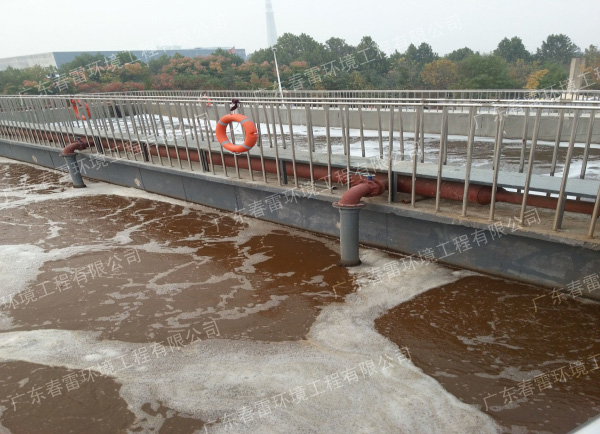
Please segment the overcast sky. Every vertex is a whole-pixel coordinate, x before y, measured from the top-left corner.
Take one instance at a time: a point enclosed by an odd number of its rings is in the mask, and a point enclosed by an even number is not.
[[[371,35],[384,51],[391,53],[397,46],[401,52],[409,42],[427,42],[441,55],[465,46],[484,52],[491,52],[503,37],[520,36],[529,51],[534,51],[549,34],[565,33],[581,48],[600,44],[600,0],[582,0],[575,2],[560,0],[506,0],[502,1],[476,0],[391,0],[328,2],[321,0],[272,0],[278,36],[288,31],[295,34],[307,33],[322,43],[332,36],[340,37],[355,46],[364,35]],[[245,48],[248,53],[267,46],[265,10],[265,0],[192,1],[188,0],[95,0],[1,0],[0,13],[0,58],[54,51],[82,51],[154,49],[158,46],[179,46],[186,48],[219,46]]]

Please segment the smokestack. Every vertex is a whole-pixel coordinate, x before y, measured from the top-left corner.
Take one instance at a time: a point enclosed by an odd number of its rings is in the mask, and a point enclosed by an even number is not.
[[[267,39],[269,47],[271,47],[275,45],[277,41],[277,34],[275,24],[273,9],[271,0],[266,0],[266,13],[267,35]]]

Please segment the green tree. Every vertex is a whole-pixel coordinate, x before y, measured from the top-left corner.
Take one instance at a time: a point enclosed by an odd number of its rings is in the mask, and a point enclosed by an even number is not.
[[[385,54],[371,37],[365,35],[361,40],[357,47],[354,56],[358,65],[357,69],[360,73],[360,76],[365,79],[369,86],[368,88],[381,88],[385,87],[385,75],[389,70],[389,61]],[[353,83],[358,83],[362,80],[355,77]]]
[[[598,46],[590,45],[585,51],[584,55],[586,62],[584,71],[582,71],[583,76],[581,85],[587,89],[596,90],[600,89],[600,53]]]
[[[538,89],[553,89],[558,90],[562,88],[566,90],[567,86],[568,73],[563,66],[557,62],[551,62],[549,61],[544,63],[544,68],[548,72],[542,76],[539,81],[538,85]]]
[[[99,53],[93,55],[88,53],[84,53],[77,56],[70,62],[64,64],[60,66],[58,70],[60,74],[69,74],[70,72],[79,68],[85,68],[95,63],[99,65],[104,65],[105,61],[105,56]]]
[[[150,59],[148,63],[148,66],[152,74],[159,74],[162,70],[163,67],[169,64],[169,57],[165,54],[164,54],[159,57],[155,59]]]
[[[470,48],[466,47],[465,47],[453,51],[445,56],[448,60],[450,60],[454,62],[459,62],[470,56],[475,54]]]
[[[497,49],[492,53],[495,55],[503,58],[510,63],[516,62],[519,59],[527,60],[531,57],[531,53],[526,49],[520,37],[516,37],[510,38],[512,39],[505,38],[499,43]]]
[[[387,87],[394,89],[417,89],[422,86],[421,75],[421,66],[416,62],[400,55],[399,56],[393,55],[390,61],[391,65],[390,70],[387,75]]]
[[[410,44],[406,51],[404,55],[408,60],[413,60],[423,68],[427,63],[431,63],[439,58],[438,53],[434,53],[432,48],[428,43],[422,42],[417,49],[414,44]]]
[[[295,61],[306,61],[309,66],[318,66],[327,62],[327,58],[325,46],[304,33],[298,36],[290,33],[286,33],[279,37],[275,47],[277,50],[277,58],[279,63],[288,65]],[[270,48],[258,50],[251,55],[250,60],[255,63],[269,62],[273,61],[273,54]]]
[[[552,34],[542,43],[541,47],[537,49],[536,57],[543,63],[549,61],[561,63],[565,68],[569,66],[572,57],[577,57],[580,53],[580,49],[573,43],[569,37],[563,34],[556,35]]]
[[[503,58],[493,55],[481,55],[477,54],[464,59],[459,65],[459,76],[462,78],[459,84],[462,88],[473,89],[511,89],[515,87],[515,81],[510,77],[508,64]]]
[[[344,39],[333,37],[325,41],[325,45],[328,56],[333,60],[338,58],[352,54],[356,52],[356,48],[346,43]]]

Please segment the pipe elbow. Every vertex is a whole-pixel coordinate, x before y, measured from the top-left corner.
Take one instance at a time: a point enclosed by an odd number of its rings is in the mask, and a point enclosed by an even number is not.
[[[64,148],[61,155],[74,155],[76,150],[82,150],[90,146],[87,142],[79,141],[77,141],[69,144]]]
[[[384,182],[376,180],[370,180],[361,179],[345,193],[342,196],[335,206],[347,206],[352,207],[363,206],[360,202],[363,197],[374,197],[383,194],[387,187]]]

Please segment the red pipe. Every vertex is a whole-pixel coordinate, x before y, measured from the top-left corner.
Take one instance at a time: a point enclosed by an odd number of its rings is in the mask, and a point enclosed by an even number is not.
[[[67,145],[62,151],[62,155],[73,155],[75,154],[75,150],[82,150],[88,147],[90,147],[89,146],[88,142],[78,141]]]
[[[565,203],[565,211],[593,215],[594,202],[567,200]],[[557,199],[555,198],[533,195],[528,195],[527,200],[527,205],[541,208],[556,209],[557,205]],[[499,189],[497,193],[497,201],[521,205],[523,198],[523,194],[509,192],[503,189]]]
[[[442,181],[440,187],[440,197],[444,199],[462,201],[464,192],[464,183],[449,181]],[[470,185],[468,190],[467,197],[469,201],[483,205],[487,205],[491,203],[492,187],[479,185]],[[416,195],[431,197],[435,197],[437,189],[437,180],[433,179],[418,178],[415,187],[415,191]],[[408,176],[398,176],[398,192],[412,193],[412,177]]]
[[[359,180],[356,184],[343,194],[339,201],[334,205],[339,206],[345,206],[350,207],[357,206],[361,206],[360,200],[364,197],[374,197],[383,194],[387,188],[387,179],[385,183],[372,179],[363,179],[365,178]]]
[[[449,200],[462,201],[464,192],[464,182],[442,181],[440,187],[440,198]],[[467,194],[468,201],[482,205],[487,205],[491,204],[492,186],[470,185]],[[420,196],[435,197],[437,189],[437,179],[418,178],[415,187],[415,193]],[[590,202],[567,200],[565,206],[565,210],[589,215],[593,214],[594,203]],[[556,210],[557,204],[556,198],[551,198],[529,195],[526,205]],[[499,187],[496,197],[496,201],[521,205],[523,194],[511,193]],[[397,191],[410,194],[412,190],[412,177],[399,175],[398,178]],[[329,181],[329,172],[327,167],[314,165],[312,169],[312,177],[317,180]],[[296,172],[299,177],[311,180],[311,169],[309,163],[296,163]],[[336,183],[344,184],[347,182],[347,173],[345,169],[332,170],[332,177]],[[179,153],[180,160],[187,160],[187,155],[185,149],[178,149],[178,154],[175,149],[169,146],[169,156],[175,159]],[[277,163],[273,160],[264,160],[265,171],[269,173],[277,173]],[[253,171],[262,171],[262,164],[259,157],[250,157],[250,165]],[[225,165],[229,167],[235,167],[234,155],[224,154]],[[375,174],[372,179],[387,186],[387,175],[381,174]],[[238,157],[237,162],[239,168],[248,170],[248,159]],[[216,165],[222,165],[223,161],[220,154],[212,152],[212,162]],[[189,154],[192,161],[200,161],[198,151],[190,149]],[[351,183],[353,186],[365,178],[358,175],[350,175]],[[293,173],[293,164],[289,162],[284,162],[287,173]],[[166,147],[163,145],[158,147],[161,157],[167,157]],[[149,146],[151,155],[158,155],[156,146]],[[208,151],[204,154],[208,157]]]

